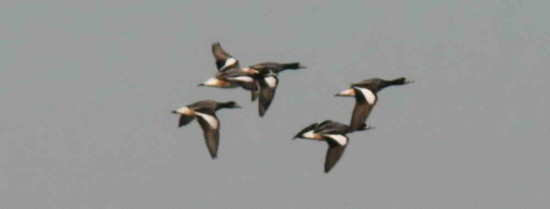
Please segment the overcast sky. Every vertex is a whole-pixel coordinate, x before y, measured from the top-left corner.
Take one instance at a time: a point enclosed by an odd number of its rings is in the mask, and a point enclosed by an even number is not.
[[[451,1],[429,0],[405,1],[274,1],[270,2],[250,1],[215,2],[201,1],[53,1],[3,1],[0,9],[0,208],[134,209],[163,208],[447,208],[546,208],[550,207],[549,100],[547,82],[550,75],[550,46],[549,1],[475,0]],[[322,172],[327,144],[306,140],[290,140],[301,128],[326,118],[348,124],[355,99],[332,97],[351,83],[373,77],[392,79],[402,76],[415,80],[414,84],[384,89],[368,122],[377,129],[349,134],[351,141],[343,157],[328,175]],[[263,61],[298,62],[308,66],[306,70],[283,72],[275,99],[264,118],[258,117],[257,103],[251,103],[249,93],[240,89],[217,89],[197,86],[216,72],[209,44],[217,40],[245,66]],[[202,99],[234,100],[245,108],[218,111],[222,126],[218,160],[209,157],[200,128],[196,122],[177,129],[178,117],[169,111]]]

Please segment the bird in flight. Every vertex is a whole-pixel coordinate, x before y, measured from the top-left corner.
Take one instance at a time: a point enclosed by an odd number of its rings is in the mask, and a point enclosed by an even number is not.
[[[328,149],[326,155],[324,167],[324,172],[327,173],[332,169],[339,160],[343,154],[345,149],[349,143],[349,139],[346,134],[353,132],[350,126],[337,122],[330,120],[324,120],[310,125],[299,132],[294,138],[298,138],[309,139],[328,142]],[[366,127],[361,130],[366,130],[371,129],[370,127]]]
[[[378,78],[373,78],[364,80],[356,83],[352,83],[350,88],[343,91],[334,96],[355,96],[356,102],[352,114],[350,125],[351,129],[361,129],[361,127],[365,127],[367,119],[378,100],[377,93],[386,87],[396,85],[403,85],[414,82],[403,77],[392,80],[385,80]]]
[[[209,152],[212,158],[215,159],[217,156],[219,142],[219,138],[220,122],[216,115],[216,111],[223,108],[240,108],[240,106],[233,101],[225,102],[218,102],[211,100],[202,100],[177,109],[171,112],[180,115],[179,123],[179,127],[185,126],[191,122],[196,118],[203,131],[204,138]]]

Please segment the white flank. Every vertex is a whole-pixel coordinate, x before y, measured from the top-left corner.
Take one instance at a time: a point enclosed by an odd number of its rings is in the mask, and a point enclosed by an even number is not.
[[[182,107],[175,111],[178,113],[185,115],[190,115],[190,113],[194,112],[186,106],[185,106],[183,107]]]
[[[365,97],[368,103],[372,105],[373,104],[375,103],[376,99],[376,95],[370,90],[366,88],[365,88],[355,87],[361,91],[361,92]]]
[[[228,80],[233,80],[245,82],[253,82],[253,78],[252,78],[248,76],[237,76],[239,77],[225,78]]]
[[[341,135],[335,134],[337,135],[325,135],[329,137],[335,141],[341,146],[345,146],[347,144],[348,138],[346,136],[342,135]]]
[[[353,89],[347,89],[343,91],[338,94],[340,96],[354,96],[355,93]]]
[[[218,122],[215,117],[212,116],[207,114],[196,112],[195,113],[196,115],[202,118],[207,121],[207,122],[211,128],[216,129],[218,128]]]
[[[308,138],[315,139],[315,135],[313,130],[310,131],[303,134],[302,135],[303,137]]]
[[[269,87],[274,88],[277,86],[277,79],[275,77],[271,76],[269,77],[265,77],[264,80],[265,80]]]

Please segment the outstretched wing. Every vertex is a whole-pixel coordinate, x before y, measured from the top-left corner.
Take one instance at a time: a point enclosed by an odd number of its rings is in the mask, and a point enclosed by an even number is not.
[[[259,91],[257,90],[251,90],[251,101],[253,102],[257,99],[259,95]]]
[[[375,95],[371,92],[368,90],[359,90],[363,88],[354,88],[356,101],[352,114],[351,122],[350,123],[350,127],[351,131],[359,130],[363,129],[367,127],[366,122],[371,111],[375,104],[376,100]],[[365,95],[365,93],[369,94],[369,96],[374,98],[374,100],[375,101],[371,104]],[[365,92],[365,91],[369,91],[370,92]],[[372,101],[373,99],[369,99]]]
[[[260,92],[259,97],[259,112],[260,116],[263,116],[269,107],[275,95],[276,90],[278,83],[278,78],[274,75],[269,75],[269,76],[259,79]]]
[[[339,160],[343,154],[345,150],[347,144],[349,140],[345,135],[336,134],[334,135],[325,135],[323,136],[327,137],[327,141],[329,145],[326,156],[324,168],[324,172],[327,173],[332,169]]]
[[[216,158],[217,157],[217,153],[219,142],[219,131],[220,125],[219,121],[215,115],[213,114],[202,113],[196,112],[198,121],[203,131],[204,136],[207,147],[212,158]]]
[[[186,125],[190,123],[195,117],[191,115],[187,115],[181,114],[180,116],[179,123],[179,127],[185,126]]]
[[[219,43],[220,42],[216,42],[212,44],[212,52],[215,59],[216,66],[219,72],[227,69],[235,68],[239,68],[238,60],[232,56],[224,50],[223,49]]]

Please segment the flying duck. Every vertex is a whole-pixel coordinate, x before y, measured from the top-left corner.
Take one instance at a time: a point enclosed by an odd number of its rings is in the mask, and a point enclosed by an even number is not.
[[[252,91],[252,100],[259,96],[259,114],[262,118],[264,116],[272,101],[275,95],[275,92],[279,82],[278,73],[288,69],[297,70],[295,69],[307,68],[301,65],[297,62],[291,63],[264,62],[245,68],[249,72],[254,72],[251,76],[255,78],[258,83],[259,91]],[[255,93],[260,93],[256,97]]]
[[[296,70],[297,69],[306,68],[306,66],[302,66],[299,62],[287,63],[264,62],[245,68],[247,72],[253,72],[250,76],[254,78],[258,82],[259,92],[259,114],[262,118],[264,116],[272,101],[275,95],[275,92],[279,82],[277,75],[281,72],[285,70],[290,69]],[[254,99],[254,93],[258,91],[253,91],[253,101]]]
[[[377,93],[384,88],[389,86],[396,85],[402,85],[407,84],[413,82],[403,77],[392,80],[385,80],[378,78],[373,78],[361,81],[362,82],[352,83],[350,89],[347,89],[335,95],[336,96],[354,96],[356,100],[355,106],[352,115],[350,126],[351,130],[356,130],[361,129],[366,126],[366,121],[372,109],[377,102],[378,98]]]
[[[337,122],[329,120],[324,120],[310,125],[302,130],[297,134],[295,135],[294,139],[298,138],[318,140],[319,141],[326,141],[328,145],[324,167],[324,172],[327,173],[331,170],[341,157],[345,149],[349,142],[349,138],[345,135],[353,131],[350,126]],[[366,127],[361,130],[371,129],[370,127]]]
[[[214,159],[217,157],[217,153],[219,141],[219,135],[220,123],[215,113],[218,110],[222,108],[239,108],[241,107],[232,101],[226,102],[218,102],[211,100],[202,100],[189,105],[185,106],[171,112],[180,115],[179,123],[179,127],[185,126],[191,122],[196,117],[200,125],[203,130],[204,136],[208,150],[212,158]]]

